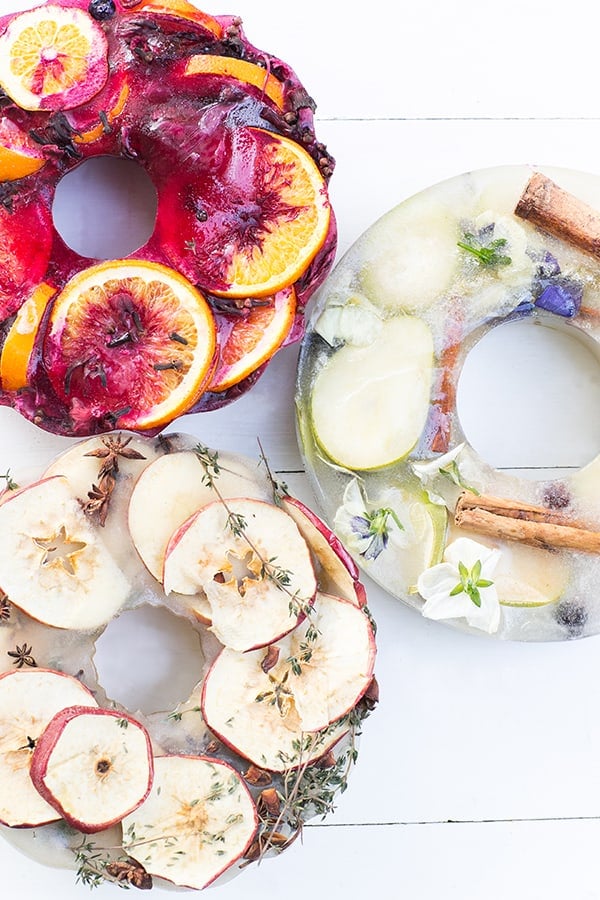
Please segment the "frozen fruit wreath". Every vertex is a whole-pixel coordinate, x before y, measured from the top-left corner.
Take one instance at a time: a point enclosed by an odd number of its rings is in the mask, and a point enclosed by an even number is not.
[[[207,15],[185,0],[53,0],[29,11],[0,17],[0,246],[2,250],[0,285],[0,404],[10,405],[41,427],[54,433],[89,435],[121,428],[154,432],[181,413],[221,406],[252,385],[277,348],[302,336],[304,303],[327,273],[335,253],[336,230],[326,188],[334,162],[314,134],[313,103],[289,65],[249,44],[237,17]],[[52,203],[59,179],[81,162],[101,154],[135,160],[145,169],[157,190],[158,208],[154,232],[146,244],[127,258],[102,262],[82,257],[66,245],[52,224]]]
[[[305,506],[274,481],[265,459],[262,470],[249,460],[208,449],[185,434],[146,438],[120,432],[79,442],[56,459],[37,481],[22,487],[10,480],[0,498],[0,816],[2,833],[35,858],[77,868],[79,879],[93,885],[105,879],[146,888],[155,876],[195,890],[209,885],[221,874],[285,849],[312,815],[330,812],[356,758],[356,742],[361,723],[376,701],[374,628],[355,566],[328,528]],[[199,632],[204,662],[192,694],[173,709],[144,715],[126,710],[105,695],[92,662],[95,641],[115,615],[143,604],[162,605]]]

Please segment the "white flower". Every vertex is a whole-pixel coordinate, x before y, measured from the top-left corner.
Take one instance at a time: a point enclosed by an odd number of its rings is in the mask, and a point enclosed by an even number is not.
[[[465,446],[464,441],[441,456],[430,460],[420,460],[412,463],[411,466],[414,472],[420,480],[432,503],[453,509],[459,492],[455,490],[451,490],[452,497],[450,502],[434,488],[435,482],[437,489],[446,474],[446,489],[450,483],[464,490],[464,485],[460,485],[460,479],[454,473],[458,473],[458,464],[457,459]]]
[[[446,547],[442,563],[425,570],[418,578],[417,589],[425,601],[422,612],[425,617],[437,620],[464,617],[469,625],[490,633],[496,632],[500,623],[500,605],[492,577],[502,554],[496,549],[491,549],[468,538],[459,538]]]
[[[337,509],[334,521],[334,528],[343,539],[351,551],[363,556],[367,560],[374,560],[391,544],[404,548],[408,542],[404,526],[393,506],[397,498],[397,492],[389,490],[380,495],[376,504],[368,499],[364,485],[355,477],[350,481],[345,490],[343,498],[343,505]]]
[[[329,302],[317,320],[315,330],[333,347],[343,344],[350,344],[354,346],[369,346],[378,338],[384,326],[384,322],[377,308],[363,295],[355,293],[348,297],[336,297]]]

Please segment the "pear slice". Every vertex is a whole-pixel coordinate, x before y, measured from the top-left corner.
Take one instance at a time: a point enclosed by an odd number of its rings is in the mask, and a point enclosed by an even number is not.
[[[212,631],[224,645],[240,651],[250,650],[270,643],[292,630],[313,601],[317,586],[309,549],[291,518],[282,509],[259,500],[242,498],[208,504],[185,522],[172,538],[167,549],[164,570],[164,585],[166,593],[194,594],[200,590],[204,592],[211,606]]]
[[[0,506],[0,586],[10,598],[12,603],[37,620],[55,627],[91,631],[109,622],[123,606],[130,592],[130,584],[105,546],[99,529],[89,523],[65,476],[57,476],[37,482],[12,494]]]
[[[30,777],[30,769],[32,754],[41,735],[56,713],[68,706],[76,704],[92,708],[98,706],[90,691],[75,678],[60,672],[38,668],[20,670],[0,675],[0,822],[12,827],[31,827],[58,820],[60,816],[37,791]]]
[[[225,648],[214,662],[205,680],[202,697],[203,714],[209,728],[236,752],[262,768],[278,771],[288,768],[295,756],[298,765],[298,746],[302,746],[307,733],[312,733],[302,763],[320,757],[345,731],[344,718],[363,696],[372,680],[375,655],[375,641],[372,626],[364,612],[351,602],[330,595],[318,594],[313,610],[302,625],[268,649],[244,653]]]
[[[152,790],[146,801],[133,813],[123,820],[123,846],[128,855],[139,861],[150,874],[167,879],[177,885],[198,890],[205,888],[241,858],[252,843],[258,824],[256,807],[242,777],[228,764],[210,757],[164,756],[155,759],[155,776]]]
[[[78,705],[65,708],[54,716],[37,742],[32,758],[30,774],[33,784],[43,798],[74,828],[84,833],[94,833],[111,827],[137,808],[149,794],[153,777],[152,747],[148,733],[133,717],[117,711],[102,708],[90,709]]]
[[[433,340],[430,328],[423,320],[408,315],[387,320],[379,336],[368,346],[359,347],[346,344],[334,353],[316,377],[312,393],[310,415],[316,441],[334,463],[353,470],[372,470],[381,468],[406,457],[417,443],[424,428],[429,411],[433,371]]]

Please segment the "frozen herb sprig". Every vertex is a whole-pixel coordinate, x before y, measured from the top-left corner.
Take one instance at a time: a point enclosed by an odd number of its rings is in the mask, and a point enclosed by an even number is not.
[[[470,232],[465,232],[462,240],[457,242],[457,246],[474,257],[482,266],[490,268],[512,264],[512,259],[505,252],[508,243],[506,238],[497,238],[487,242],[483,236],[488,232],[484,229],[477,235]]]
[[[481,578],[482,564],[478,559],[470,570],[461,562],[458,563],[458,570],[460,578],[459,582],[450,592],[451,597],[464,592],[468,595],[475,606],[480,607],[482,602],[479,589],[490,587],[494,584],[491,580]]]

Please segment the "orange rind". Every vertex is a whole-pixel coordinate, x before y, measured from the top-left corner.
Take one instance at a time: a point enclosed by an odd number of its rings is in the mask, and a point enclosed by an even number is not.
[[[17,391],[27,386],[28,382],[28,369],[40,323],[45,310],[50,299],[56,294],[57,290],[52,284],[45,282],[36,288],[32,294],[20,308],[6,338],[0,358],[0,384],[3,390]]]
[[[284,342],[293,324],[296,308],[296,295],[292,287],[278,293],[267,305],[253,307],[246,316],[235,318],[228,328],[224,321],[220,322],[221,343],[218,366],[209,386],[210,391],[221,392],[237,384],[269,360]]]
[[[192,57],[188,62],[184,72],[186,76],[206,74],[233,78],[241,82],[254,86],[263,92],[281,111],[284,107],[284,85],[266,69],[252,62],[232,57],[226,57],[209,54],[199,54]]]
[[[15,123],[4,115],[0,120],[0,182],[18,180],[39,171],[45,164],[46,160],[40,147],[32,138]]]

